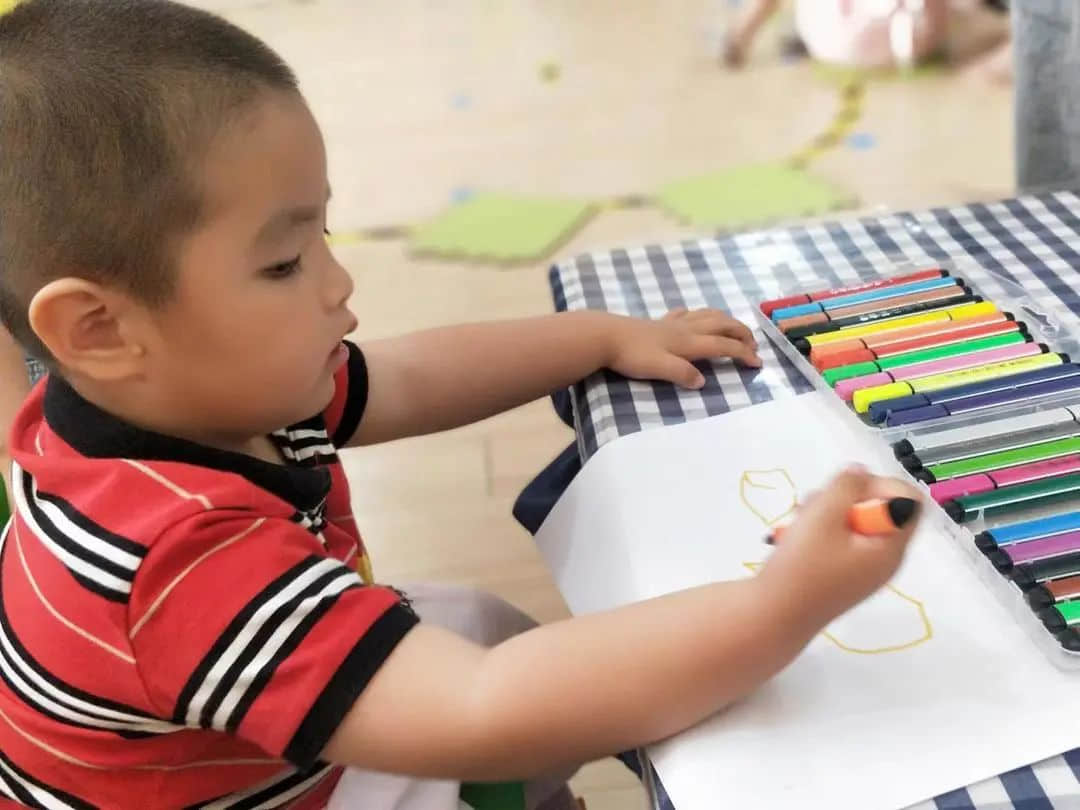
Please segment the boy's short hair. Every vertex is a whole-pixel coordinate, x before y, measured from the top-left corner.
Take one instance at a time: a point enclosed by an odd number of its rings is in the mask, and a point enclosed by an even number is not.
[[[26,0],[0,19],[0,319],[30,353],[48,359],[48,352],[30,327],[27,311],[32,296],[51,280],[72,275],[123,290],[151,305],[166,301],[173,285],[176,244],[199,223],[203,208],[198,172],[213,137],[265,88],[297,92],[297,80],[287,65],[260,40],[213,14],[167,0]]]

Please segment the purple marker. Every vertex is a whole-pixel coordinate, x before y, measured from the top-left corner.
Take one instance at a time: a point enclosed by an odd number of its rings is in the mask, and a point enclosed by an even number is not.
[[[1059,556],[1080,550],[1080,532],[1075,531],[1049,537],[1002,546],[988,552],[987,556],[1000,573],[1009,573],[1013,566]]]
[[[891,412],[886,421],[887,426],[891,427],[918,423],[932,419],[977,411],[1001,405],[1020,403],[1060,393],[1080,390],[1080,375],[1063,378],[976,396],[968,397],[926,406]]]

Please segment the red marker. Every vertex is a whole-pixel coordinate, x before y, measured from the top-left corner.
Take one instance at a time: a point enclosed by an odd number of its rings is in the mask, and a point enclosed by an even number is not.
[[[875,499],[854,505],[850,510],[848,516],[848,523],[853,532],[866,536],[871,536],[892,534],[909,522],[918,512],[918,502],[910,498],[898,497],[887,500]],[[781,526],[775,528],[770,536],[766,538],[766,543],[773,544],[782,539],[788,527]]]
[[[1028,334],[1026,324],[1005,320],[994,323],[980,324],[934,335],[914,338],[883,345],[879,348],[862,347],[858,348],[851,347],[829,353],[819,353],[815,358],[812,351],[811,361],[818,370],[822,371],[846,365],[877,360],[899,354],[967,342],[972,340],[1017,332],[1024,335]]]
[[[868,291],[885,287],[942,277],[948,274],[945,270],[934,268],[870,282],[861,283],[856,285],[789,296],[784,298],[761,302],[759,306],[764,315],[769,316],[775,309],[823,300],[849,294]]]

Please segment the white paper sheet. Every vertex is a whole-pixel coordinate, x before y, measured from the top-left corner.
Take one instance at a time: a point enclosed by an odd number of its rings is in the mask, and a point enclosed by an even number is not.
[[[1080,746],[1080,673],[1061,672],[1049,662],[983,582],[955,544],[926,521],[891,587],[834,623],[782,674],[741,703],[650,752],[677,809],[802,810],[893,810]],[[593,612],[703,583],[751,575],[748,566],[766,559],[765,524],[790,505],[789,477],[802,498],[852,459],[887,472],[897,471],[832,411],[817,393],[748,408],[718,417],[629,436],[607,445],[586,464],[536,538],[573,613]]]

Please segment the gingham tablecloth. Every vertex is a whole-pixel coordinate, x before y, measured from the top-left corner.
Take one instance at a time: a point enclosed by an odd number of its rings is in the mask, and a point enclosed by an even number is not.
[[[837,286],[878,277],[893,262],[905,260],[923,264],[953,260],[965,264],[963,274],[992,298],[1000,286],[991,271],[1018,283],[1038,303],[1080,315],[1080,196],[1064,191],[1009,199],[996,203],[934,209],[664,245],[653,245],[586,254],[552,268],[550,281],[557,310],[593,309],[644,317],[657,317],[676,307],[724,309],[753,327],[756,302],[780,296],[794,285]],[[669,384],[628,381],[610,373],[594,375],[573,391],[579,449],[584,460],[609,441],[629,433],[718,414],[777,398],[794,396],[811,390],[811,384],[758,332],[764,370],[737,369],[730,364],[700,365],[708,381],[701,391],[680,390]],[[1080,748],[1066,754],[939,797],[918,806],[918,810],[1070,810],[1080,807]]]

